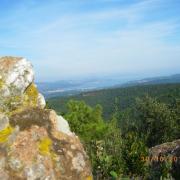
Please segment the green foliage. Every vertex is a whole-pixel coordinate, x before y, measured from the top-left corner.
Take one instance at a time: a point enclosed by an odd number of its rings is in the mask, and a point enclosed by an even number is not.
[[[109,172],[114,172],[118,175],[120,175],[123,171],[123,163],[121,155],[121,150],[122,142],[121,137],[120,130],[117,126],[117,122],[116,119],[114,119],[107,123],[106,122],[107,128],[105,133],[101,136],[102,140],[100,141],[96,141],[94,145],[95,146],[91,146],[91,153],[92,151],[93,152],[94,158],[93,164],[94,168],[95,169],[98,171],[94,172],[95,176],[101,179],[106,178],[113,175]],[[90,157],[92,157],[92,152],[91,154]]]
[[[119,173],[121,169],[120,164],[121,166],[121,153],[120,148],[121,142],[120,131],[117,126],[117,123],[115,119],[107,123],[103,122],[102,113],[102,108],[98,105],[94,108],[92,108],[81,101],[70,101],[68,104],[68,113],[64,117],[68,120],[72,130],[76,132],[84,143],[86,149],[89,154],[93,168],[93,172],[96,178],[107,178],[110,176],[110,172],[113,171]]]
[[[93,140],[91,139],[97,140],[101,138],[102,136],[102,134],[106,128],[106,126],[103,121],[102,116],[102,110],[101,106],[98,105],[94,108],[92,108],[84,103],[83,101],[71,101],[67,104],[68,108],[68,112],[65,116],[65,117],[68,121],[70,124],[72,131],[76,132],[83,140],[88,141]]]
[[[163,102],[166,104],[172,104],[178,97],[180,100],[180,84],[162,84],[160,85],[145,85],[129,87],[124,87],[126,88],[119,87],[111,89],[107,89],[89,92],[85,92],[78,95],[67,97],[57,97],[48,99],[49,105],[58,112],[63,113],[61,112],[66,113],[67,111],[66,105],[71,99],[80,101],[82,100],[89,105],[93,107],[94,107],[98,104],[102,105],[103,111],[103,116],[106,120],[111,119],[111,118],[115,111],[115,106],[117,106],[118,110],[118,111],[125,110],[128,108],[132,108],[135,104],[135,100],[137,97],[141,98],[145,95],[147,94],[151,97],[156,97],[158,101]],[[116,103],[115,105],[115,101],[116,99]]]
[[[180,138],[180,97],[179,99],[175,99],[174,103],[171,108],[173,113],[175,114],[175,118],[174,116],[175,122],[175,129],[174,127],[175,134],[175,138],[178,139]]]
[[[117,179],[118,177],[117,173],[114,171],[110,171],[110,175],[111,175],[113,179]]]
[[[163,180],[166,179],[164,180],[169,179],[167,180],[172,179],[172,176],[170,172],[171,172],[172,162],[170,161],[165,161],[163,162],[154,162],[154,167],[151,167],[150,172],[150,176],[148,176],[152,179],[161,179]]]
[[[171,109],[169,109],[167,105],[163,103],[159,103],[156,99],[146,96],[142,99],[137,99],[136,105],[134,114],[135,112],[136,123],[138,130],[140,134],[146,137],[146,142],[147,146],[151,147],[155,145],[160,144],[164,142],[171,141],[175,136],[175,131],[176,127],[175,116]]]
[[[169,174],[172,164],[162,163],[159,167],[158,172],[154,171],[149,165],[149,163],[142,161],[142,157],[147,157],[149,147],[169,141],[180,138],[180,88],[179,84],[174,84],[172,85],[158,85],[134,87],[119,89],[103,90],[90,93],[86,96],[80,95],[75,97],[78,99],[82,99],[89,103],[95,105],[98,101],[102,105],[108,115],[105,120],[103,117],[102,107],[98,105],[92,107],[88,105],[83,101],[70,100],[67,105],[65,117],[69,122],[71,128],[81,139],[90,158],[93,169],[93,174],[95,179],[122,179],[126,177],[141,179],[146,179],[150,178],[154,179],[167,178],[172,176]],[[54,107],[52,101],[49,101],[50,106]],[[60,101],[56,100],[61,104],[58,108],[62,105]],[[67,102],[62,99],[62,103]],[[107,119],[108,116],[110,120]]]
[[[148,155],[148,149],[145,145],[142,139],[139,138],[136,132],[128,132],[125,136],[123,140],[122,153],[122,157],[124,161],[125,165],[124,172],[125,174],[130,176],[131,177],[145,177],[147,174],[148,166],[140,159],[143,157],[147,157]]]

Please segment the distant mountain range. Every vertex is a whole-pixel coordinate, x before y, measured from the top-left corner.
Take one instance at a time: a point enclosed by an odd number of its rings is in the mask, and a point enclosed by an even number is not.
[[[120,87],[125,87],[141,85],[159,84],[174,83],[180,83],[180,74],[174,74],[176,75],[147,78],[138,80],[130,81],[123,79],[123,80],[119,78],[97,78],[82,80],[66,81],[48,82],[36,83],[41,93],[43,93],[47,98],[49,97],[62,96],[68,96],[78,94],[82,92],[85,92],[95,90]]]
[[[139,80],[131,81],[130,81],[126,83],[125,83],[122,85],[120,86],[126,87],[130,86],[143,85],[148,85],[159,84],[174,83],[180,83],[180,74],[174,74],[176,75],[164,76],[159,77],[147,78]]]
[[[77,93],[84,92],[94,90],[102,89],[111,87],[121,84],[128,81],[116,78],[94,78],[92,79],[76,80],[68,81],[64,81],[48,82],[36,83],[40,92],[46,96],[46,97],[61,96],[65,96],[79,94]]]

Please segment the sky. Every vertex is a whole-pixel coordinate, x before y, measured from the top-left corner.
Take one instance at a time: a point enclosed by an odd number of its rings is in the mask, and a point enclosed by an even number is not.
[[[32,62],[36,73],[36,81],[51,81],[100,76],[110,76],[114,74],[118,76],[135,76],[148,77],[166,75],[180,73],[180,0],[27,0],[1,0],[0,5],[0,56],[10,55],[13,56],[21,56],[25,57]]]

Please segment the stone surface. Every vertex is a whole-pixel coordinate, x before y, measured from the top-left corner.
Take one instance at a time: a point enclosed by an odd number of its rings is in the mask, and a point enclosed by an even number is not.
[[[9,125],[9,121],[8,117],[1,113],[0,114],[0,131],[4,129]]]
[[[71,132],[67,121],[60,116],[58,116],[54,110],[45,109],[45,101],[43,96],[38,91],[36,86],[33,82],[34,77],[33,74],[32,65],[23,58],[4,57],[0,59],[0,106],[0,174],[0,179],[7,180],[25,180],[23,179],[32,180],[91,180],[92,178],[91,168],[89,160],[79,139],[75,134]]]
[[[26,58],[18,57],[13,57],[7,56],[5,57],[1,57],[0,60],[0,112],[8,113],[25,107],[34,106],[42,108],[44,108],[46,104],[43,95],[39,93],[35,84],[34,83],[34,74],[33,67],[30,62],[25,59]]]
[[[46,102],[44,96],[40,93],[39,92],[37,99],[38,97],[37,102],[38,107],[43,108],[41,109],[45,108],[46,104]]]
[[[58,117],[53,110],[33,108],[30,108],[15,114],[11,116],[9,120],[12,127],[19,125],[20,131],[16,137],[15,141],[11,144],[10,148],[11,154],[9,158],[11,159],[16,158],[14,165],[17,165],[18,170],[22,161],[23,167],[16,175],[19,179],[25,176],[30,179],[37,178],[50,177],[50,179],[62,179],[83,180],[91,176],[91,170],[88,157],[84,151],[83,147],[76,135],[72,133],[69,135],[58,129],[57,124]],[[12,163],[11,168],[15,172],[16,170],[13,164]],[[19,161],[18,163],[17,158]]]
[[[17,89],[18,89],[22,94],[25,90],[33,80],[34,78],[34,74],[33,69],[31,63],[26,60],[25,58],[17,57],[4,57],[0,58],[0,68],[1,76],[4,81],[4,82],[8,87],[13,86]]]
[[[71,133],[70,128],[68,123],[62,116],[58,116],[57,119],[57,129],[62,132],[68,135],[72,135],[72,131]]]
[[[150,151],[150,157],[154,158],[153,159],[151,162],[151,166],[152,172],[158,174],[163,164],[167,163],[171,165],[170,168],[169,172],[172,176],[173,178],[178,179],[180,176],[180,139],[179,139],[172,142],[168,142],[151,148]],[[158,161],[157,159],[158,157]]]

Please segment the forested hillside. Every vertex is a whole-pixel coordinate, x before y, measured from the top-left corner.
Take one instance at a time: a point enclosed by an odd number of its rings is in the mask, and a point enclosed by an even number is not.
[[[180,84],[166,84],[164,85],[151,85],[137,86],[125,88],[119,88],[88,92],[75,96],[64,98],[57,98],[49,99],[48,106],[54,108],[68,120],[72,131],[77,133],[81,139],[90,158],[93,170],[94,179],[100,179],[104,180],[109,179],[135,179],[133,178],[142,179],[179,179],[180,175],[179,171],[180,167],[179,156],[179,146],[173,143],[167,143],[167,147],[161,150],[163,153],[167,148],[172,149],[171,144],[175,146],[176,150],[172,153],[163,155],[166,160],[161,161],[162,155],[158,156],[158,161],[149,160],[150,156],[149,151],[154,146],[180,139]],[[176,162],[168,159],[174,157],[179,159]]]
[[[104,116],[106,120],[107,119],[114,113],[115,106],[122,110],[133,106],[137,97],[142,97],[147,94],[152,97],[156,98],[162,102],[169,103],[169,101],[173,101],[173,97],[180,98],[180,86],[179,82],[178,84],[171,84],[151,85],[147,85],[137,86],[122,88],[108,89],[96,91],[82,93],[78,95],[74,96],[66,97],[57,97],[49,99],[48,100],[48,105],[54,109],[61,114],[65,113],[67,110],[66,106],[67,102],[71,99],[76,100],[82,100],[86,102],[89,105],[93,107],[99,104],[103,107],[103,118]]]

